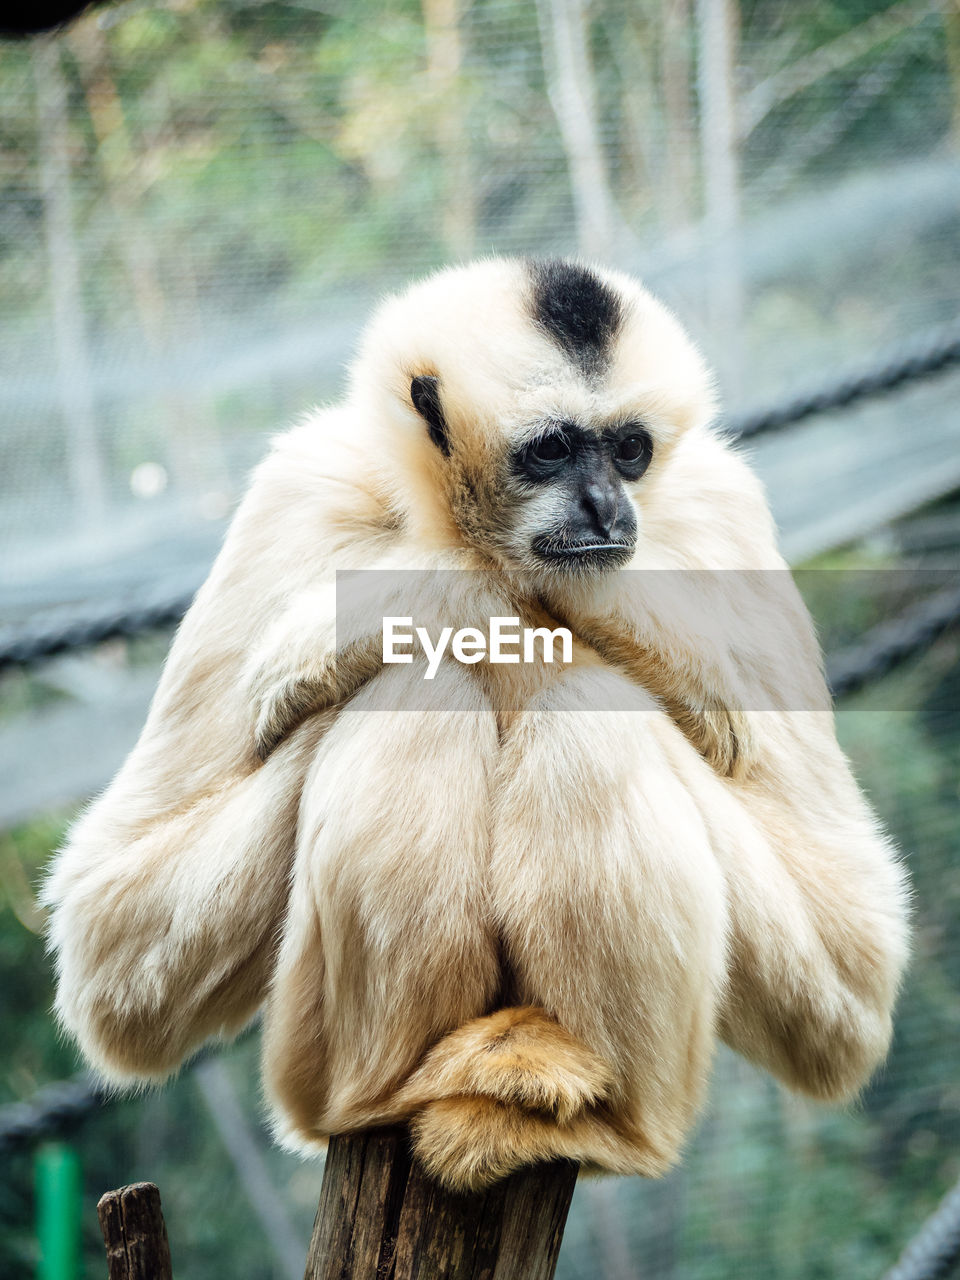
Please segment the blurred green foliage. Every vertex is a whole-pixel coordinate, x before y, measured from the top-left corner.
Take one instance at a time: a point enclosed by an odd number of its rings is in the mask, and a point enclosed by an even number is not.
[[[217,0],[172,0],[165,4],[122,4],[88,15],[59,43],[68,89],[74,214],[87,242],[83,285],[93,329],[115,330],[118,311],[138,323],[137,285],[118,230],[139,225],[153,261],[141,263],[167,301],[212,297],[223,311],[246,306],[255,280],[259,307],[272,296],[324,302],[334,287],[366,279],[379,288],[393,271],[407,275],[455,255],[501,246],[541,251],[570,244],[571,196],[562,140],[548,97],[535,5],[479,0],[459,7],[457,67],[447,79],[431,70],[429,7],[414,0],[321,5]],[[808,189],[813,177],[843,174],[855,154],[859,165],[921,148],[950,135],[955,98],[941,19],[933,6],[909,9],[887,34],[812,78],[809,93],[792,92],[775,77],[867,23],[886,6],[867,0],[790,5],[745,0],[741,6],[739,86],[745,101],[766,82],[773,88],[762,117],[744,135],[740,159],[748,208],[783,196],[763,178],[772,157],[780,156],[785,118],[800,136],[819,122],[825,135],[785,181],[786,189]],[[620,208],[635,232],[679,230],[675,211],[666,206],[666,172],[679,151],[689,151],[682,204],[692,218],[700,202],[693,96],[696,70],[690,15],[667,33],[661,5],[599,0],[591,8],[590,32],[605,154]],[[43,324],[46,287],[40,200],[33,170],[37,130],[30,45],[0,46],[0,290],[12,315]],[[451,190],[444,129],[453,115],[461,122],[471,190]],[[862,112],[844,104],[845,91],[875,65],[883,72]],[[466,242],[453,244],[443,216],[451,201],[470,197]],[[666,78],[675,65],[687,134],[666,108]]]

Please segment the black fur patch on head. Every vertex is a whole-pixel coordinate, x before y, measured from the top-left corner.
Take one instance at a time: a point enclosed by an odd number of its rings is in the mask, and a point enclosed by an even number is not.
[[[618,334],[624,320],[624,304],[620,295],[586,267],[562,260],[533,260],[527,265],[532,283],[531,310],[533,318],[585,375],[601,373],[609,361],[611,347]]]
[[[449,456],[451,451],[448,428],[439,395],[439,379],[434,376],[417,376],[412,379],[410,390],[411,400],[416,410],[426,421],[430,438],[442,453]]]

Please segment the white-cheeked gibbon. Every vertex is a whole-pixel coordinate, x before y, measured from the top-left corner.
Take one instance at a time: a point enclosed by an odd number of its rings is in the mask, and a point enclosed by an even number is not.
[[[409,1121],[416,1154],[449,1187],[478,1187],[536,1160],[565,1156],[595,1169],[657,1176],[673,1163],[698,1111],[717,1037],[797,1090],[824,1100],[854,1095],[884,1056],[908,941],[905,876],[838,747],[815,633],[778,551],[763,491],[745,462],[715,429],[710,375],[677,321],[630,277],[565,261],[490,260],[441,272],[384,303],[369,326],[343,403],[314,413],[274,443],[237,512],[220,555],[176,635],[143,733],[117,777],[76,823],[45,884],[58,977],[57,1014],[109,1082],[161,1081],[209,1036],[233,1036],[263,1007],[263,1078],[281,1139],[308,1149],[332,1133]],[[572,660],[548,666],[441,661],[425,706],[422,662],[384,664],[379,620],[389,612],[462,628],[504,615],[573,632]],[[337,611],[336,571],[377,569],[389,600]]]

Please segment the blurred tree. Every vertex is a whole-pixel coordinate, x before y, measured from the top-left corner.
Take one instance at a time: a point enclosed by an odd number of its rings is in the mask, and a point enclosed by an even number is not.
[[[626,248],[629,237],[616,206],[608,175],[595,94],[595,81],[591,60],[587,0],[536,0],[548,93],[563,139],[577,222],[578,247],[584,255],[594,258],[615,257]]]
[[[740,167],[737,137],[737,98],[736,75],[739,13],[731,0],[697,0],[699,113],[704,217],[709,259],[705,285],[708,323],[714,332],[724,335],[723,372],[732,396],[738,395],[742,379],[742,341],[744,306],[740,233],[741,214]]]
[[[946,37],[947,60],[951,78],[953,103],[952,133],[954,146],[960,145],[960,0],[942,0],[944,25]]]
[[[93,130],[95,155],[103,177],[103,190],[113,216],[111,240],[121,259],[132,293],[137,319],[149,356],[160,364],[169,351],[170,319],[159,266],[160,240],[149,233],[142,209],[142,193],[146,185],[141,172],[148,157],[142,148],[139,155],[132,141],[124,107],[112,73],[108,40],[94,14],[88,14],[72,25],[67,37],[78,64],[80,82]],[[203,408],[203,398],[180,396],[174,388],[162,387],[154,398],[156,417],[180,492],[195,501],[212,487],[226,488],[228,480],[215,423],[198,420]]]
[[[448,252],[452,258],[467,258],[473,253],[476,236],[475,184],[472,171],[469,132],[466,125],[462,14],[462,0],[421,0],[428,61],[427,72],[432,91],[436,146],[443,176],[443,186],[440,194],[443,239]]]
[[[692,107],[692,50],[690,0],[673,0],[662,7],[660,94],[664,118],[665,179],[664,184],[664,224],[670,230],[685,229],[694,217],[694,123]]]

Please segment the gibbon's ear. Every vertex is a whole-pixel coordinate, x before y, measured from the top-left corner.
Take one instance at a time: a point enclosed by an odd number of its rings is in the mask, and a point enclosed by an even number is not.
[[[417,376],[412,379],[410,392],[413,405],[426,422],[430,438],[443,454],[449,456],[450,448],[448,429],[439,396],[439,379],[434,376]]]

